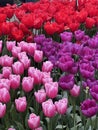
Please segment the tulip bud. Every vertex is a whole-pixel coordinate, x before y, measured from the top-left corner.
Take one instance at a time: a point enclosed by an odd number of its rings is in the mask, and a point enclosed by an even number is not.
[[[4,116],[6,112],[6,104],[2,104],[0,101],[0,118],[4,117]]]

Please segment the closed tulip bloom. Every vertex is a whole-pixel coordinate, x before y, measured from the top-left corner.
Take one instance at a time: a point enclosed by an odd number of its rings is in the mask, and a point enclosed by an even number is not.
[[[21,51],[28,52],[28,48],[29,44],[27,42],[23,41],[22,41],[18,43],[18,47],[22,48],[21,49]]]
[[[18,112],[24,112],[26,110],[27,104],[26,97],[20,97],[17,99],[15,99],[15,105]]]
[[[30,77],[34,78],[34,84],[38,84],[42,83],[42,78],[43,76],[41,71],[36,68],[32,67],[29,67],[28,72],[28,76],[32,76]]]
[[[13,89],[15,89],[19,88],[20,84],[20,75],[16,75],[12,74],[9,76],[10,83],[10,87]]]
[[[32,56],[33,56],[35,51],[37,48],[37,47],[36,43],[29,43],[28,48],[28,54]]]
[[[36,115],[33,113],[31,114],[30,115],[28,121],[28,125],[30,129],[34,129],[34,130],[40,126],[40,117]]]
[[[22,63],[18,61],[16,63],[15,61],[13,65],[12,66],[12,67],[14,74],[18,75],[19,74],[20,75],[24,73],[24,67]]]
[[[17,57],[16,58],[18,57],[18,53],[22,52],[21,51],[21,48],[16,46],[13,47],[11,52],[12,52],[13,57]]]
[[[43,63],[42,67],[42,71],[45,72],[51,72],[53,68],[53,65],[51,61],[47,61]]]
[[[9,78],[9,76],[12,72],[12,68],[10,67],[3,67],[2,69],[2,73],[4,78]]]
[[[8,51],[12,51],[12,48],[15,47],[16,43],[16,41],[8,41],[7,40],[6,45]]]
[[[2,51],[2,41],[0,41],[0,54]]]
[[[66,98],[64,98],[60,100],[55,102],[56,109],[59,114],[63,114],[66,113],[68,104],[68,99]]]
[[[80,41],[81,39],[82,41],[82,37],[83,38],[85,34],[84,31],[80,30],[78,30],[74,32],[76,40]]]
[[[6,104],[2,104],[0,101],[0,118],[3,118],[6,113]]]
[[[84,100],[81,104],[81,110],[84,116],[89,117],[91,117],[97,114],[98,110],[98,107],[95,100],[91,99],[88,99]]]
[[[24,77],[22,80],[22,89],[26,92],[30,92],[34,87],[34,79],[31,77]]]
[[[10,100],[10,95],[9,91],[5,88],[1,88],[0,91],[0,102],[4,103],[8,103]]]
[[[34,92],[35,97],[37,102],[40,103],[44,102],[46,99],[46,93],[44,89],[40,89],[42,90],[38,90],[38,92]]]
[[[39,127],[35,129],[31,129],[34,130],[43,130],[43,128],[41,127]]]
[[[74,76],[70,74],[69,75],[65,75],[60,77],[59,82],[60,87],[65,90],[69,90],[73,88],[74,84]]]
[[[3,55],[5,56],[1,56],[0,59],[0,65],[4,67],[5,66],[11,67],[13,63],[13,57],[7,56],[9,55]]]
[[[78,97],[80,94],[80,86],[74,85],[72,89],[70,90],[70,94],[74,97]]]
[[[69,43],[72,39],[73,35],[71,32],[64,32],[60,34],[61,40],[64,42],[69,41]]]
[[[31,63],[30,59],[26,56],[26,57],[21,58],[20,61],[23,65],[25,70],[29,68]]]
[[[45,83],[53,82],[53,79],[51,77],[50,72],[46,73],[48,72],[42,72],[43,78],[42,77],[42,82],[45,86]]]
[[[98,101],[98,85],[97,84],[93,86],[92,86],[90,90],[90,93],[93,98],[97,101]]]
[[[10,88],[10,81],[11,80],[2,78],[1,80],[0,78],[0,88],[6,88],[9,92]]]
[[[48,100],[42,103],[42,107],[44,115],[51,118],[51,117],[55,116],[56,112],[56,108],[51,99],[48,99]]]
[[[37,50],[35,50],[34,55],[34,61],[39,63],[40,62],[43,60],[43,51]]]
[[[48,82],[50,83],[46,83],[45,86],[46,93],[49,98],[55,98],[57,96],[58,92],[58,83],[56,82]]]
[[[8,128],[8,130],[17,130],[13,128],[12,128]]]

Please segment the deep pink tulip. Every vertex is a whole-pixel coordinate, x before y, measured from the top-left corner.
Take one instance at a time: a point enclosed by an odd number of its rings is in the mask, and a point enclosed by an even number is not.
[[[34,93],[34,94],[37,102],[40,103],[44,102],[46,99],[46,93],[44,89],[40,89],[42,90],[37,90],[39,91]]]
[[[76,97],[80,95],[80,86],[74,85],[72,89],[70,90],[70,94],[74,97]]]
[[[19,88],[20,84],[20,75],[16,75],[12,74],[9,76],[10,82],[10,86],[12,89],[16,89]]]
[[[21,51],[28,52],[28,43],[24,41],[22,41],[18,43],[18,47],[22,48],[21,49]]]
[[[3,67],[2,69],[2,73],[4,78],[9,78],[9,76],[12,72],[12,68],[10,67]]]
[[[56,112],[56,108],[51,99],[48,99],[48,100],[42,103],[42,108],[45,116],[50,117],[51,117],[55,116]]]
[[[0,101],[0,118],[4,117],[4,116],[6,113],[6,104],[2,104]]]
[[[24,73],[24,67],[22,63],[18,61],[16,62],[14,62],[13,66],[12,64],[12,68],[14,73],[15,74],[19,75],[18,74],[20,75]]]
[[[9,91],[5,88],[1,88],[0,91],[0,102],[6,103],[10,101],[10,95]]]
[[[0,41],[0,54],[2,51],[2,41]]]
[[[28,76],[32,76],[30,77],[34,78],[34,84],[38,84],[42,83],[42,78],[43,76],[41,71],[36,68],[32,67],[29,67],[28,72]]]
[[[40,62],[43,60],[43,51],[37,50],[35,50],[34,55],[34,61],[39,63]]]
[[[6,88],[9,92],[10,88],[10,81],[11,80],[2,78],[1,80],[0,78],[0,88]]]
[[[26,110],[27,104],[26,97],[20,97],[17,99],[15,99],[15,105],[18,112],[24,112]]]
[[[36,49],[37,48],[36,43],[29,43],[28,48],[28,54],[32,56],[33,56]]]
[[[48,82],[50,83],[46,83],[45,86],[46,93],[49,98],[55,98],[57,96],[58,92],[58,83],[56,82]]]
[[[51,72],[53,68],[53,65],[51,61],[47,61],[43,63],[42,70],[44,72]]]
[[[34,87],[34,79],[31,77],[24,77],[22,81],[22,89],[26,92],[30,92]]]
[[[40,125],[40,117],[36,115],[33,113],[31,114],[30,115],[28,121],[28,125],[30,129],[35,129],[39,127]]]
[[[8,41],[7,40],[6,45],[8,51],[12,51],[12,48],[15,47],[16,43],[16,41]]]
[[[62,114],[66,113],[67,110],[68,100],[67,98],[64,98],[60,100],[55,102],[56,109],[59,114]]]
[[[17,57],[16,58],[18,57],[18,53],[22,52],[21,51],[21,48],[16,46],[13,47],[11,52],[12,52],[13,57]]]
[[[0,65],[4,67],[5,66],[11,67],[13,63],[13,57],[7,56],[9,55],[3,55],[5,56],[1,56],[0,59]]]

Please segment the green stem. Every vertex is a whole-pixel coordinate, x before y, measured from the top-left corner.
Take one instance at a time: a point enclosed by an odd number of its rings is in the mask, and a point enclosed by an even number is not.
[[[90,118],[91,130],[93,130],[93,127],[92,118]]]
[[[62,130],[64,130],[63,123],[63,115],[60,116],[61,118]]]
[[[75,117],[76,107],[76,103],[75,105],[76,101],[74,98],[73,105],[73,115],[74,123],[74,128],[76,123],[75,122]]]

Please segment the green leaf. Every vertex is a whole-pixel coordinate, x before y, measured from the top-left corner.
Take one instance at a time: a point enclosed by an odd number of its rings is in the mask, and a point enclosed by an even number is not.
[[[23,126],[20,122],[15,121],[16,124],[19,130],[25,130]]]

